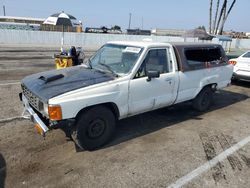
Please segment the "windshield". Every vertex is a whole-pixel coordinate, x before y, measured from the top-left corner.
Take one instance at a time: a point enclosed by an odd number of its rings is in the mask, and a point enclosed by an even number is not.
[[[250,58],[250,52],[248,52],[244,54],[243,57],[246,58]]]
[[[90,60],[90,64],[92,68],[97,69],[101,71],[110,72],[117,75],[121,75],[128,74],[134,66],[142,51],[142,47],[138,47],[126,46],[122,45],[107,44],[97,51],[97,52]]]

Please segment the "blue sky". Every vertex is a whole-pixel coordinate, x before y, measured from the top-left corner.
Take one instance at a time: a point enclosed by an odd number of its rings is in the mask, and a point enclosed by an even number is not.
[[[6,12],[7,16],[21,16],[30,17],[45,18],[54,13],[64,10],[64,11],[73,15],[83,22],[83,26],[97,27],[104,26],[111,27],[109,26],[118,25],[125,29],[128,27],[129,13],[132,13],[132,19],[131,28],[141,28],[143,24],[144,29],[161,28],[184,29],[192,29],[201,25],[203,25],[208,29],[208,14],[209,0],[174,0],[170,1],[164,0],[155,0],[151,1],[143,0],[107,0],[103,1],[99,0],[88,0],[90,1],[82,0],[41,0],[37,1],[33,0],[0,0],[0,15],[3,15],[2,5],[6,5]],[[250,13],[249,9],[250,5],[250,0],[237,0],[233,10],[232,11],[225,26],[225,30],[246,31],[250,32],[250,25],[249,23]],[[229,0],[230,3],[233,0]]]

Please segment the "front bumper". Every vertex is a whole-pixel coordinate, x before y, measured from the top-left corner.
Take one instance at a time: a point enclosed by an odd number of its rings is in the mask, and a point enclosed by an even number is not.
[[[49,131],[49,129],[38,115],[31,107],[29,104],[29,103],[26,97],[22,94],[20,94],[20,97],[24,105],[25,110],[30,116],[31,121],[34,123],[35,123],[35,127],[37,131],[37,132],[43,136],[45,136],[48,131]]]

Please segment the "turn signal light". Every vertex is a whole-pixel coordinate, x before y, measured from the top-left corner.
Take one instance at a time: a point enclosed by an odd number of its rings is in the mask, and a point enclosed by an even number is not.
[[[235,61],[229,61],[229,64],[236,65],[238,63]]]
[[[57,106],[49,106],[48,108],[48,112],[50,120],[59,121],[57,120],[62,120],[62,111],[60,106],[56,105]]]
[[[35,128],[38,134],[42,135],[43,137],[45,135],[43,129],[37,124],[36,123]]]

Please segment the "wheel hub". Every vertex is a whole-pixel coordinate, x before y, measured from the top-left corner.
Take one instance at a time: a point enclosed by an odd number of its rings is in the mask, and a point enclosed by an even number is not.
[[[104,133],[105,127],[105,123],[104,121],[100,119],[95,119],[97,120],[93,120],[90,124],[88,130],[88,136],[91,138],[95,138],[99,137]]]

